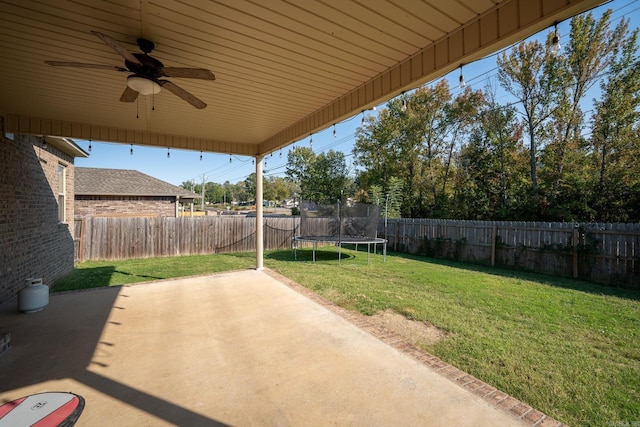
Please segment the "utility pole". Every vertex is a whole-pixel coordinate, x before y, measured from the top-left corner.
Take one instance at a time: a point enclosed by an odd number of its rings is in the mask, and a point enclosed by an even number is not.
[[[202,176],[202,210],[204,213],[205,209],[205,199],[204,201],[205,193],[205,182],[206,178],[204,174]]]

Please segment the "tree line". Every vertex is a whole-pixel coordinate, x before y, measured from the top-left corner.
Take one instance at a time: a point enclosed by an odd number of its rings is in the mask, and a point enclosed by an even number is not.
[[[547,44],[536,41],[522,42],[497,56],[497,82],[476,90],[466,87],[455,96],[445,79],[390,101],[377,117],[370,117],[358,131],[354,151],[355,162],[361,169],[357,179],[362,189],[380,187],[389,190],[394,179],[402,182],[401,216],[461,219],[634,222],[640,219],[640,140],[638,123],[640,99],[640,67],[637,42],[638,30],[630,31],[628,21],[622,20],[614,27],[611,23],[611,10],[598,19],[589,14],[572,18],[568,40],[558,55],[551,48],[554,32],[548,35]],[[499,90],[508,94],[512,102],[500,103]],[[590,105],[587,96],[597,93]]]
[[[393,99],[375,116],[368,116],[357,130],[353,154],[355,171],[348,170],[344,153],[332,151],[317,154],[310,148],[300,146],[289,151],[285,176],[265,178],[263,199],[279,201],[293,196],[328,204],[344,198],[387,205],[391,216],[487,220],[563,221],[572,222],[635,222],[640,220],[640,64],[638,56],[638,29],[630,30],[628,19],[612,25],[610,9],[597,19],[590,13],[572,18],[568,38],[559,53],[552,49],[555,32],[548,33],[546,42],[524,41],[496,56],[497,76],[480,89],[452,89],[444,79]],[[205,183],[205,200],[212,203],[253,200],[255,192],[255,173],[237,184]],[[200,194],[203,186],[186,182],[183,186]]]

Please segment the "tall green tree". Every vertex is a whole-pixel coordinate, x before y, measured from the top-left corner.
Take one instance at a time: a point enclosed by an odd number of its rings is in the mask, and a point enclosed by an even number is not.
[[[582,107],[590,89],[602,78],[603,74],[609,70],[628,34],[628,22],[623,20],[612,30],[610,20],[611,10],[607,10],[600,19],[595,19],[592,13],[577,16],[571,20],[571,28],[569,40],[564,46],[562,55],[552,55],[547,57],[545,72],[550,83],[550,87],[556,95],[549,126],[549,141],[544,150],[541,162],[545,171],[540,176],[545,182],[551,210],[551,219],[566,220],[573,216],[571,212],[577,205],[572,208],[565,206],[568,199],[566,192],[574,192],[574,185],[585,185],[575,177],[566,177],[565,165],[569,164],[573,166],[568,172],[581,175],[583,171],[577,166],[585,163],[585,153],[580,136],[586,125],[585,115]],[[550,46],[553,33],[549,33],[546,46]],[[573,186],[567,185],[570,180]]]
[[[377,118],[368,117],[364,124],[356,130],[356,140],[353,151],[355,166],[361,168],[358,178],[360,185],[363,189],[386,182],[393,176],[399,176],[404,167],[400,160],[400,152],[403,121],[401,113],[401,102],[394,103],[390,102],[387,108],[383,108]]]
[[[544,144],[545,132],[545,124],[553,112],[554,102],[558,94],[555,90],[557,81],[548,77],[545,73],[547,62],[552,55],[538,40],[529,42],[522,42],[513,48],[509,53],[505,52],[498,56],[497,60],[498,70],[498,79],[503,88],[513,96],[521,106],[529,148],[529,163],[531,192],[533,207],[536,211],[532,215],[538,215],[540,207],[538,175],[538,160],[539,152]]]
[[[640,151],[640,61],[638,55],[638,29],[625,39],[620,49],[620,53],[612,62],[608,76],[601,84],[602,98],[596,102],[590,146],[594,174],[593,197],[590,203],[594,210],[594,219],[598,221],[637,221],[640,216]]]
[[[517,115],[514,106],[502,106],[497,103],[495,87],[488,85],[485,89],[485,103],[482,107],[471,133],[470,140],[462,149],[459,158],[456,191],[456,210],[459,218],[492,220],[519,219],[522,215],[522,206],[526,200],[528,163],[526,150],[522,143],[523,126],[517,119]]]
[[[342,199],[348,180],[347,170],[344,153],[330,150],[326,153],[322,153],[315,157],[305,181],[302,184],[302,192],[310,200],[318,201],[320,203],[334,203],[338,200]]]
[[[345,189],[349,181],[345,158],[343,153],[330,150],[326,153],[322,153],[316,156],[312,150],[306,147],[300,147],[290,151],[288,155],[288,163],[286,171],[286,176],[298,184],[300,188],[301,198],[316,201],[320,203],[333,203],[342,198]]]

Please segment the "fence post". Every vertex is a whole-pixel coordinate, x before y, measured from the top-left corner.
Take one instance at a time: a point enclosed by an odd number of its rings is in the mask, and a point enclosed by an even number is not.
[[[495,224],[492,228],[491,243],[491,266],[493,267],[495,266],[496,254],[496,245],[497,231],[497,227]]]
[[[572,264],[573,268],[572,267],[573,273],[573,279],[577,279],[579,274],[578,269],[578,254],[579,236],[579,232],[578,228],[574,228],[573,231],[572,245],[573,247],[573,260]]]
[[[394,252],[397,252],[397,244],[399,236],[399,220],[396,220],[394,229],[395,227],[394,248]]]

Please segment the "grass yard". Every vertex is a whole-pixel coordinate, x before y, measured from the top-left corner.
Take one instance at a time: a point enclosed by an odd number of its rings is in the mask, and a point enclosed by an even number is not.
[[[53,288],[53,292],[128,284],[139,282],[174,278],[250,268],[255,266],[255,253],[234,253],[228,254],[137,259],[118,261],[90,261],[77,264],[72,273],[56,281]]]
[[[343,259],[339,266],[335,248],[327,247],[318,251],[316,264],[311,262],[311,250],[298,249],[298,261],[294,261],[291,251],[266,251],[265,265],[344,307],[368,315],[390,309],[415,320],[427,322],[446,332],[446,338],[423,348],[429,352],[559,420],[573,426],[630,425],[640,421],[640,292],[603,287],[573,280],[452,263],[394,254],[384,264],[380,255],[373,256],[368,266],[366,253],[343,249]],[[82,263],[71,275],[55,284],[55,290],[60,290],[120,284],[252,267],[256,264],[253,253]]]

